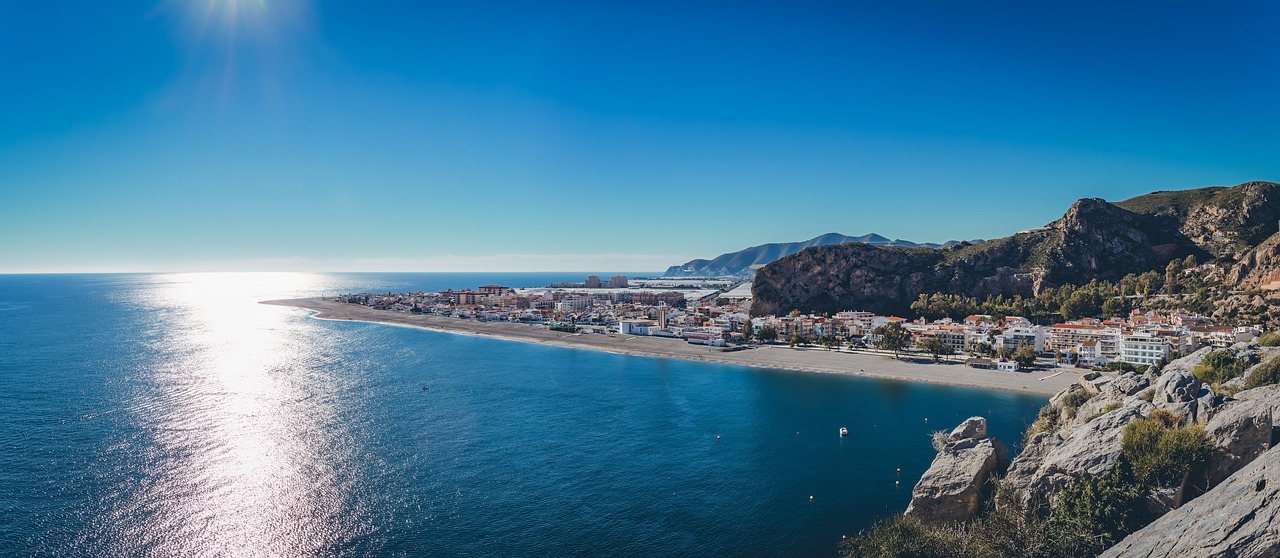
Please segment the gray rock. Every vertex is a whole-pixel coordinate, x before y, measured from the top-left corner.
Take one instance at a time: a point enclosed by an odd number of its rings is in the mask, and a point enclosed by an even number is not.
[[[1101,555],[1105,557],[1139,556],[1148,557],[1270,557],[1280,555],[1280,449],[1270,449],[1243,470],[1238,471],[1212,490],[1169,513],[1128,537]]]
[[[1104,394],[1119,398],[1135,395],[1150,386],[1150,379],[1144,375],[1141,375],[1134,372],[1129,372],[1117,378],[1109,384]]]
[[[1209,460],[1207,473],[1209,486],[1215,486],[1235,472],[1254,460],[1271,446],[1272,422],[1272,401],[1268,399],[1238,400],[1226,406],[1209,421],[1205,428],[1206,439],[1215,449]]]
[[[980,439],[987,437],[987,423],[985,417],[975,416],[967,419],[955,428],[950,434],[950,440],[956,440],[969,439],[973,438]]]
[[[1074,479],[1099,477],[1108,471],[1119,456],[1124,426],[1135,419],[1148,415],[1153,409],[1152,405],[1137,398],[1129,398],[1117,409],[1088,422],[1067,427],[1055,434],[1043,433],[1036,435],[1011,466],[1003,482],[1023,495],[1023,503],[1033,506],[1052,503],[1051,498]]]
[[[967,521],[974,517],[989,492],[989,481],[993,474],[1001,472],[1007,465],[1007,448],[993,437],[982,440],[967,438],[946,446],[936,457],[913,491],[911,502],[905,513],[927,523],[942,524]]]

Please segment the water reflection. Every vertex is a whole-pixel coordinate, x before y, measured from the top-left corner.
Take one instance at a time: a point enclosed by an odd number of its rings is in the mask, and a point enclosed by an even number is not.
[[[147,366],[131,409],[141,427],[140,442],[149,452],[136,485],[121,487],[116,505],[102,528],[125,530],[108,538],[112,553],[276,556],[321,553],[367,530],[367,519],[350,510],[356,468],[349,431],[333,426],[343,421],[345,409],[332,394],[343,390],[342,375],[333,374],[335,357],[332,340],[315,330],[316,324],[256,302],[265,298],[305,294],[324,288],[319,277],[305,274],[220,274],[158,275],[136,292],[132,301],[152,317],[143,341],[159,356]]]

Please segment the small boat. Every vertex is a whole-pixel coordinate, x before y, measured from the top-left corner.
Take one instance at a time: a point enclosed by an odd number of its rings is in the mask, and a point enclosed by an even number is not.
[[[424,386],[421,388],[424,392],[429,390],[429,388],[428,386]]]
[[[839,436],[844,437],[848,435],[848,429],[845,427],[840,427],[839,430]]]

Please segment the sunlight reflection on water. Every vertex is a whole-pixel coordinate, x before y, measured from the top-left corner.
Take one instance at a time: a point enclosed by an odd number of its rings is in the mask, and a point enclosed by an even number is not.
[[[324,394],[340,391],[344,380],[322,366],[333,357],[332,339],[316,331],[314,322],[291,322],[289,313],[255,303],[263,298],[307,294],[323,288],[322,277],[305,274],[218,274],[157,275],[132,301],[154,317],[147,335],[160,356],[152,366],[149,385],[137,393],[131,409],[155,448],[142,479],[121,498],[108,521],[131,531],[110,538],[122,554],[146,553],[251,556],[275,556],[320,553],[368,530],[368,521],[344,505],[352,497],[351,468],[355,468],[346,431],[332,426],[343,419],[343,404]],[[124,521],[144,510],[152,522]]]

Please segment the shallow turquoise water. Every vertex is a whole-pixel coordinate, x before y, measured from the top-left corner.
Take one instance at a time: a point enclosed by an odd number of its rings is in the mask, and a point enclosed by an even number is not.
[[[1045,399],[1026,395],[606,354],[373,324],[314,320],[303,310],[258,305],[258,300],[356,290],[395,291],[471,286],[491,282],[534,285],[579,278],[579,274],[357,274],[190,274],[0,276],[0,547],[17,555],[228,555],[639,556],[672,555],[832,556],[838,539],[906,506],[911,486],[933,458],[927,434],[976,413],[990,417],[994,435],[1014,441]]]

